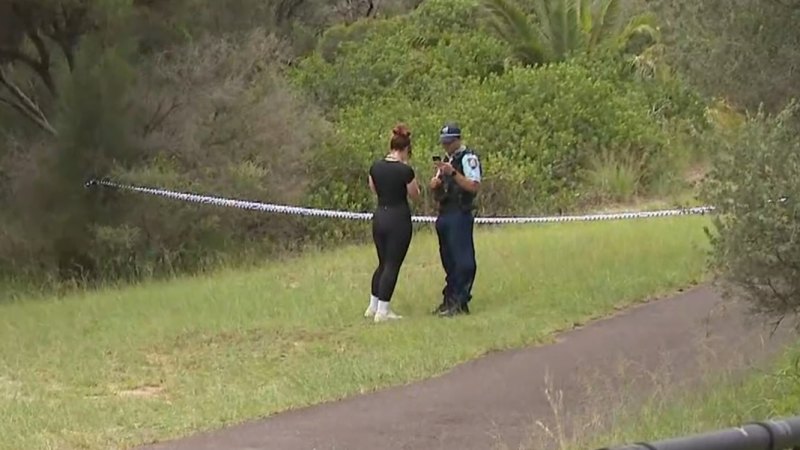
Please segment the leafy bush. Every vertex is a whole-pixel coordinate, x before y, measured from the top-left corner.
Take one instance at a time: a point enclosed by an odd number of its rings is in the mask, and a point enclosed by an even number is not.
[[[116,164],[127,166],[139,158],[131,144],[130,107],[134,75],[124,46],[107,48],[98,40],[87,38],[75,59],[75,69],[70,73],[63,73],[59,82],[58,114],[55,123],[58,133],[57,137],[34,146],[27,154],[19,153],[15,157],[24,155],[25,163],[22,171],[11,174],[18,195],[10,199],[22,230],[29,230],[46,250],[43,260],[49,260],[55,270],[66,278],[87,276],[98,265],[89,255],[91,251],[90,233],[88,229],[92,223],[102,223],[117,210],[116,205],[101,205],[87,197],[83,184],[88,174],[105,172]]]
[[[665,129],[654,112],[647,93],[632,83],[621,83],[592,72],[579,64],[565,63],[537,69],[512,68],[502,75],[491,76],[482,81],[476,78],[463,81],[460,91],[430,94],[430,100],[421,101],[398,94],[367,100],[342,110],[338,117],[338,140],[315,159],[323,174],[312,187],[317,202],[330,207],[368,209],[371,202],[363,177],[369,163],[386,151],[387,132],[398,119],[411,124],[416,139],[414,164],[423,180],[432,174],[428,164],[431,154],[438,152],[437,131],[443,121],[458,120],[466,132],[465,141],[480,153],[484,164],[485,180],[480,210],[482,214],[505,214],[548,211],[576,206],[576,200],[585,189],[585,170],[598,152],[645,161],[647,170],[641,174],[641,187],[646,190],[656,174],[671,162]]]
[[[297,86],[310,94],[314,100],[332,110],[338,110],[391,93],[398,96],[406,96],[423,101],[437,95],[455,92],[472,77],[483,78],[502,71],[504,47],[498,40],[479,30],[474,22],[477,6],[473,0],[428,0],[418,9],[408,15],[377,21],[370,21],[330,30],[320,43],[320,51],[301,61],[291,73]]]
[[[611,50],[578,56],[566,62],[533,69],[515,66],[504,58],[509,49],[482,26],[477,0],[428,0],[410,14],[386,20],[371,20],[331,30],[323,39],[318,53],[301,62],[291,73],[294,83],[327,108],[338,129],[336,139],[328,143],[315,159],[316,173],[309,200],[317,206],[369,211],[372,201],[363,176],[369,164],[386,150],[387,132],[396,121],[411,123],[415,138],[415,160],[421,180],[430,176],[429,157],[438,150],[437,131],[444,120],[458,120],[466,130],[466,141],[480,153],[485,168],[480,214],[512,214],[544,212],[576,208],[607,199],[607,195],[587,195],[617,179],[616,197],[643,194],[679,183],[681,171],[699,151],[693,136],[706,128],[703,101],[677,77],[640,78],[633,63]],[[601,153],[617,166],[601,171],[597,163]],[[432,203],[426,197],[421,213],[432,213]]]
[[[325,140],[330,131],[313,106],[300,100],[277,74],[275,66],[267,63],[282,51],[279,43],[257,30],[243,40],[211,38],[159,57],[150,72],[145,72],[139,88],[145,136],[140,146],[153,156],[146,163],[132,170],[119,169],[116,174],[122,181],[277,203],[297,204],[305,198],[309,173],[307,166],[318,143]],[[130,198],[128,213],[119,217],[121,223],[149,232],[137,234],[141,239],[136,246],[136,267],[153,267],[154,271],[196,269],[220,259],[240,256],[243,249],[258,255],[265,251],[302,245],[306,235],[304,225],[295,217],[266,215],[253,212],[181,204],[144,197]]]
[[[665,40],[670,44],[666,52],[671,64],[679,68],[699,88],[708,95],[727,98],[738,106],[754,110],[762,103],[771,114],[780,111],[789,99],[800,97],[800,86],[797,82],[797,67],[800,62],[800,28],[796,26],[800,17],[800,4],[794,1],[710,0],[636,0],[663,18]]]
[[[126,278],[197,269],[226,258],[239,258],[245,252],[263,255],[268,250],[303,245],[304,225],[293,217],[261,215],[255,212],[213,208],[105,190],[89,191],[82,187],[87,176],[108,176],[123,182],[281,203],[300,203],[306,196],[307,165],[313,148],[326,138],[329,129],[312,106],[298,99],[267,62],[280,50],[277,42],[257,31],[245,39],[206,38],[191,45],[160,53],[142,62],[134,78],[130,64],[114,50],[82,46],[75,73],[64,78],[60,106],[58,142],[33,145],[29,152],[13,149],[3,164],[18,170],[8,171],[5,203],[14,214],[2,219],[7,232],[0,236],[0,269],[19,271],[25,267],[50,273],[60,269],[63,278]]]
[[[729,138],[721,141],[722,149],[717,155],[714,168],[709,174],[704,194],[705,200],[717,207],[713,231],[709,232],[713,246],[712,261],[727,294],[748,298],[756,310],[780,318],[797,313],[800,307],[800,205],[800,116],[795,102],[779,115],[770,116],[760,113],[733,131]]]

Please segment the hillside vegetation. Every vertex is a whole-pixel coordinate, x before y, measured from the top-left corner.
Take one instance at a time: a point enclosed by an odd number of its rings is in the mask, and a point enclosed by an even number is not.
[[[492,6],[472,0],[427,0],[405,15],[402,8],[321,20],[303,1],[295,19],[275,24],[276,14],[241,0],[241,9],[226,7],[218,19],[187,14],[195,3],[105,1],[89,4],[77,0],[56,11],[47,3],[14,3],[16,14],[45,17],[71,13],[76,41],[48,40],[39,48],[35,35],[57,32],[34,22],[6,40],[8,84],[2,93],[12,107],[2,109],[0,212],[0,270],[9,278],[89,281],[139,278],[200,269],[228,261],[246,261],[285,251],[367,236],[362,225],[205,207],[106,191],[89,191],[82,186],[89,177],[106,177],[130,183],[280,203],[366,211],[373,205],[363,177],[368,164],[386,150],[387,131],[398,121],[409,122],[416,137],[414,166],[422,179],[431,173],[427,162],[436,148],[436,131],[446,119],[460,121],[470,145],[481,155],[486,172],[479,213],[487,216],[579,211],[642,197],[669,197],[687,190],[686,172],[707,157],[703,144],[708,126],[702,97],[666,68],[652,73],[637,55],[657,42],[649,33],[638,35],[623,27],[591,30],[587,33],[644,39],[644,44],[619,46],[620,39],[576,40],[557,57],[533,63],[519,56],[507,24],[492,19]],[[608,23],[637,17],[629,7],[606,11]],[[229,15],[246,10],[265,20],[237,22]],[[312,45],[298,46],[300,30],[319,35]],[[416,211],[430,214],[432,206],[426,195]],[[33,72],[25,63],[34,58],[47,58]]]
[[[792,180],[796,166],[784,163],[783,151],[793,147],[791,129],[797,122],[791,108],[778,115],[798,92],[791,73],[800,58],[797,31],[790,25],[800,10],[793,2],[617,0],[397,0],[374,3],[369,0],[230,0],[222,3],[205,0],[68,0],[28,1],[8,0],[0,4],[0,252],[0,277],[5,285],[69,285],[156,277],[269,259],[287,252],[366,239],[364,224],[213,208],[84,187],[86,179],[102,177],[138,184],[270,202],[369,211],[373,204],[363,177],[369,163],[385,151],[388,129],[399,120],[410,124],[416,138],[414,166],[421,179],[429,175],[428,159],[436,149],[436,130],[446,120],[460,121],[468,142],[481,156],[486,174],[478,208],[481,215],[520,215],[585,211],[644,198],[684,199],[713,167],[701,200],[721,207],[716,267],[729,274],[727,252],[738,247],[738,241],[727,239],[726,223],[743,191],[736,188],[744,173],[763,173],[746,185],[759,195],[792,196],[794,185],[773,185],[774,173]],[[772,235],[748,222],[740,235],[793,236],[789,228]],[[425,191],[417,213],[432,213],[430,197]],[[726,162],[743,151],[737,171]],[[757,142],[765,151],[748,154],[749,145]],[[745,258],[739,266],[745,272],[756,265]],[[765,282],[746,280],[757,292]]]
[[[0,377],[2,448],[105,448],[161,438],[434,374],[486,351],[543,341],[554,331],[652,295],[703,279],[704,263],[728,295],[749,299],[755,310],[779,320],[796,319],[800,301],[800,123],[796,99],[800,93],[800,1],[789,0],[0,0]],[[483,161],[484,177],[479,203],[480,215],[562,214],[649,201],[665,204],[688,198],[716,206],[713,218],[480,231],[479,254],[483,311],[448,326],[427,316],[429,293],[439,290],[434,240],[419,232],[399,292],[414,319],[404,328],[365,328],[355,323],[373,252],[360,247],[326,249],[369,239],[364,222],[264,214],[83,187],[88,178],[107,177],[122,182],[277,203],[369,212],[373,203],[364,175],[369,164],[386,151],[390,127],[402,120],[413,129],[415,173],[426,181],[440,125],[455,119]],[[615,425],[613,438],[663,437],[699,427],[787,412],[797,393],[797,366],[781,364],[779,384],[769,375],[679,403],[665,401]],[[415,213],[432,213],[431,199],[425,191]],[[372,345],[376,337],[392,343],[384,351]],[[430,342],[453,342],[431,353]],[[237,268],[212,276],[206,269]],[[42,288],[35,302],[29,290]]]

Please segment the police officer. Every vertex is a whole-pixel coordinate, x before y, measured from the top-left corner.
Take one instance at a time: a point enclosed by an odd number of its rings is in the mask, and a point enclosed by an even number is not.
[[[438,204],[438,214],[436,225],[441,260],[446,276],[442,302],[433,313],[445,317],[449,317],[461,314],[469,314],[468,304],[472,297],[471,293],[476,271],[476,263],[473,236],[474,219],[473,212],[475,208],[474,201],[480,187],[481,177],[481,169],[479,157],[462,143],[460,127],[455,123],[448,123],[440,131],[440,142],[447,155],[435,163],[437,170],[429,185]]]

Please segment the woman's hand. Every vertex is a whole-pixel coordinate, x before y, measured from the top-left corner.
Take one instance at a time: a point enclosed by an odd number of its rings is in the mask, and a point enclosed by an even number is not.
[[[438,176],[434,176],[430,181],[429,184],[429,188],[433,190],[438,188],[442,185],[442,181]]]
[[[407,186],[407,195],[413,199],[414,200],[418,200],[421,194],[419,186],[417,181],[416,178],[410,182]]]

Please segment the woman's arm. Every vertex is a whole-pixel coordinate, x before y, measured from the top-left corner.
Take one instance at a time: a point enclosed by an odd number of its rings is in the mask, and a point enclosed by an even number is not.
[[[415,171],[409,167],[408,180],[406,187],[408,196],[415,200],[419,199],[420,195],[420,188],[415,175]]]
[[[376,194],[376,191],[373,179],[371,175],[369,175],[369,180],[368,178],[370,190],[374,193],[372,194]]]
[[[407,184],[407,192],[408,196],[415,200],[419,199],[420,195],[420,189],[417,181],[415,177],[412,181]]]

